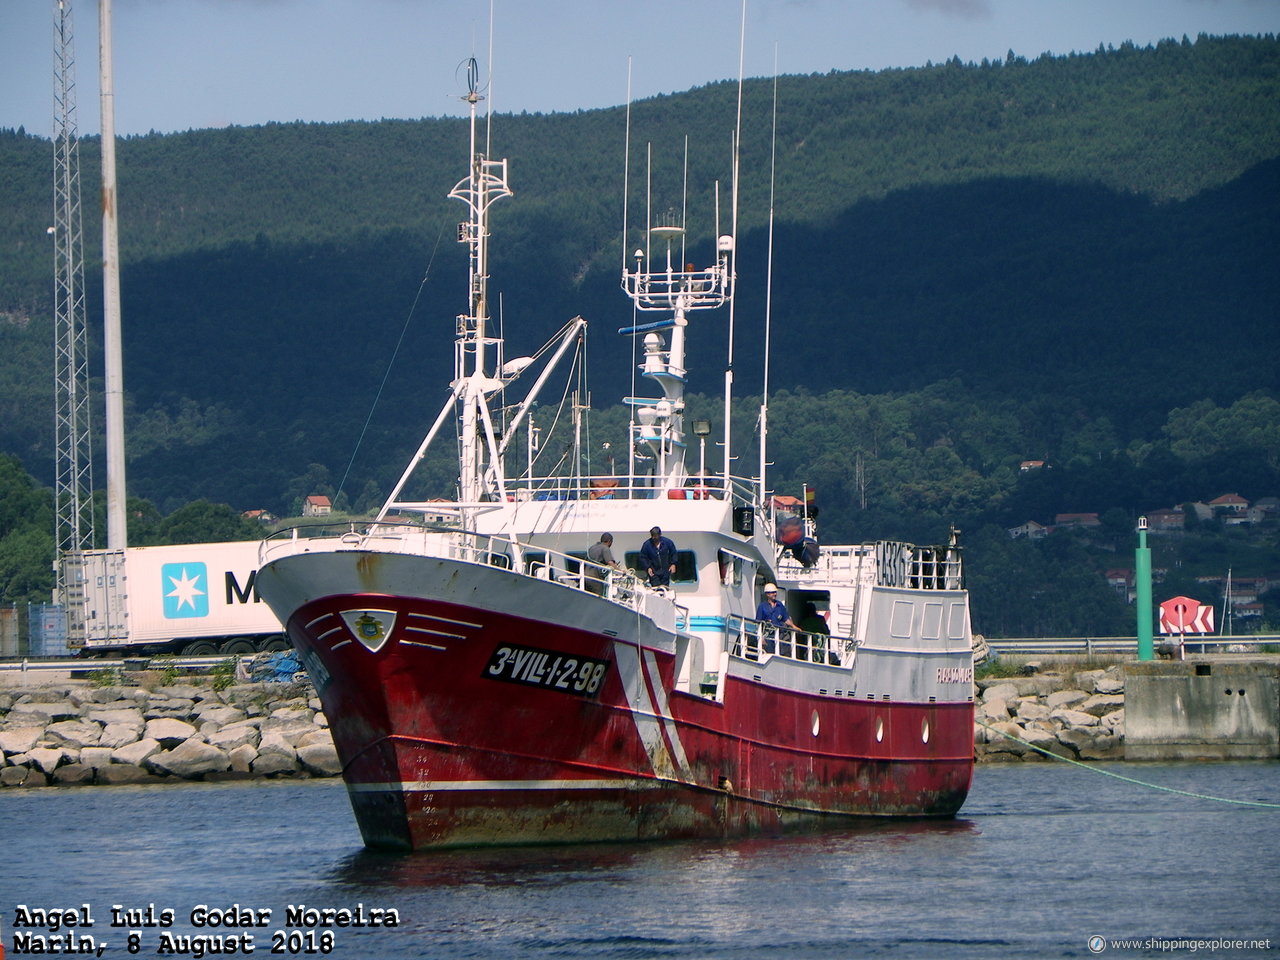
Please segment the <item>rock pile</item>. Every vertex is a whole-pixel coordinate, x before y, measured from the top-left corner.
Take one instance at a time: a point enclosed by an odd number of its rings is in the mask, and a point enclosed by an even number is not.
[[[326,777],[340,774],[340,765],[324,715],[309,683],[240,683],[218,691],[213,684],[192,678],[178,684],[162,685],[145,675],[138,685],[95,686],[84,680],[49,684],[35,679],[24,686],[0,685],[0,787],[154,782],[165,780],[211,780],[256,777]]]
[[[217,691],[209,680],[192,678],[166,686],[145,674],[134,684],[95,686],[86,681],[43,682],[37,679],[0,688],[0,787],[132,783],[265,777],[331,777],[342,772],[325,717],[309,683],[241,683]],[[1071,673],[1046,671],[1020,677],[979,679],[976,684],[975,752],[980,761],[1045,760],[1033,746],[1068,759],[1115,760],[1124,758],[1124,673],[1120,664],[1108,668]]]
[[[976,682],[975,749],[979,760],[998,761],[1048,759],[1035,747],[1064,758],[1087,760],[1117,760],[1124,759],[1124,672],[1121,664],[1102,669],[1070,673],[1047,671],[1016,678],[986,678]]]

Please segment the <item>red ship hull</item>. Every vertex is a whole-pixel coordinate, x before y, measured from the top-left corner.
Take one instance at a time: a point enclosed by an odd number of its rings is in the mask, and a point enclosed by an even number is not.
[[[751,663],[726,676],[720,699],[677,690],[677,653],[659,641],[612,635],[469,605],[386,594],[345,594],[315,599],[296,610],[286,626],[324,701],[363,839],[368,846],[407,849],[476,845],[708,837],[803,829],[869,816],[946,817],[964,802],[972,777],[972,703],[890,703],[855,699],[841,692],[813,694],[764,685],[750,677]],[[370,610],[386,628],[366,631],[359,617]]]

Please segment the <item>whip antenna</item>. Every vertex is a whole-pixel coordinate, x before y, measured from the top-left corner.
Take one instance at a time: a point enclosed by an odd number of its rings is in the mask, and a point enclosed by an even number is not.
[[[774,62],[769,203],[768,228],[768,253],[766,279],[764,355],[762,391],[759,425],[759,456],[760,496],[763,504],[768,496],[766,477],[768,463],[767,456],[768,412],[772,311],[776,170],[777,110],[778,99],[777,48],[775,43]]]
[[[745,46],[746,0],[742,1],[741,9],[739,67],[736,127],[733,138],[732,165],[732,204],[730,233],[733,239],[733,249],[729,252],[728,271],[731,278],[736,277],[736,246],[738,227],[739,167]],[[735,301],[731,299],[729,305],[727,356],[724,386],[724,450],[723,473],[726,490],[730,485],[732,453],[731,446],[731,415],[732,409],[735,320]]]

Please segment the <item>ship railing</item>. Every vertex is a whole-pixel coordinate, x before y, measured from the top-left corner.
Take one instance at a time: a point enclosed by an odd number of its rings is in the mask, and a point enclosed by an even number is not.
[[[955,545],[923,546],[897,541],[879,541],[875,543],[852,546],[821,546],[817,564],[806,567],[785,552],[778,564],[778,578],[806,582],[868,582],[880,586],[927,590],[959,590],[963,588],[962,550]]]
[[[689,611],[664,588],[649,586],[632,571],[599,565],[583,558],[538,545],[523,544],[506,537],[492,537],[483,539],[476,537],[472,543],[459,544],[458,559],[509,569],[519,566],[520,573],[533,578],[555,582],[564,586],[610,600],[651,618],[658,624],[674,630],[688,629]]]
[[[851,667],[858,644],[852,638],[796,630],[732,614],[726,620],[726,634],[730,655],[755,662],[764,661],[774,657],[806,663],[816,663],[839,667]]]
[[[506,479],[505,502],[648,500],[725,500],[726,496],[736,506],[755,505],[756,486],[750,479],[731,476],[727,487],[722,476],[691,476],[675,483],[663,477],[613,475],[516,477]],[[314,524],[302,524],[274,534],[272,538],[330,536],[334,531],[359,533],[375,526],[386,530],[399,529],[461,530],[463,514],[502,509],[504,501],[501,497],[472,502],[436,500],[418,501],[397,501],[391,505],[391,513],[384,520],[318,521]]]
[[[623,271],[622,286],[641,311],[667,311],[675,309],[678,305],[687,310],[716,308],[726,302],[730,295],[732,277],[723,260],[715,266],[700,270],[650,272],[637,270],[633,272]]]
[[[513,477],[506,480],[506,497],[509,502],[550,501],[667,500],[726,500],[726,485],[722,476],[689,476],[675,484],[662,477],[630,477],[623,475],[597,475],[576,477]],[[751,503],[754,491],[750,481],[744,478],[730,477],[727,495],[735,504]]]
[[[848,547],[821,547],[818,554],[818,562],[806,567],[784,550],[778,562],[778,579],[795,581],[801,584],[872,584],[878,586],[894,586],[914,590],[961,590],[964,585],[964,570],[959,547],[922,547],[896,540],[880,540],[876,543],[852,545]]]
[[[291,554],[325,551],[372,550],[446,558],[504,569],[609,599],[649,618],[664,629],[681,630],[688,628],[689,610],[664,588],[650,587],[631,571],[602,567],[587,560],[540,545],[524,544],[510,538],[466,533],[456,527],[398,522],[353,522],[306,525],[279,532],[261,543],[259,551],[260,564]]]
[[[435,553],[439,550],[429,548],[428,544],[442,544],[459,537],[458,524],[444,520],[438,522],[398,519],[385,521],[351,520],[338,522],[328,521],[297,525],[271,534],[259,545],[259,560],[262,565],[281,556],[330,550],[365,550],[375,543],[377,548],[388,552],[411,553]]]
[[[960,547],[951,546],[935,546],[919,547],[913,544],[896,541],[880,541],[875,544],[877,584],[882,586],[930,590],[959,590],[962,586],[962,576]]]
[[[815,565],[805,567],[785,550],[777,565],[778,578],[803,583],[841,583],[850,584],[875,582],[875,555],[874,544],[855,545],[822,545]]]

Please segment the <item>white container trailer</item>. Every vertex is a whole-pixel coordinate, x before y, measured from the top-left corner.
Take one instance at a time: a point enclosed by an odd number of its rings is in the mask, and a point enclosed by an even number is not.
[[[69,554],[63,558],[69,647],[96,653],[117,652],[207,654],[233,654],[289,648],[280,623],[256,592],[259,541],[228,542],[127,548]]]

